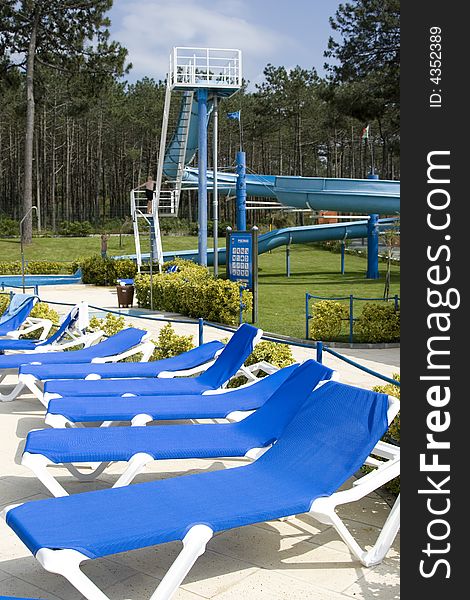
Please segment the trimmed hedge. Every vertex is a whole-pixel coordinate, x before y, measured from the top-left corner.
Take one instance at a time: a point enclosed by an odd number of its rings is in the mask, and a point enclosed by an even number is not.
[[[73,263],[69,262],[41,261],[35,260],[30,260],[25,263],[25,273],[28,274],[38,275],[59,274],[72,274],[76,271],[73,268]],[[7,262],[0,262],[0,274],[5,275],[21,275],[21,262],[17,261]]]
[[[217,279],[210,275],[206,268],[191,262],[179,259],[165,264],[165,272],[153,276],[152,288],[153,304],[153,309],[170,312],[174,312],[196,318],[202,317],[207,320],[232,325],[238,324],[240,295],[238,284],[227,280]],[[141,274],[135,277],[135,290],[139,306],[150,309],[150,276]],[[242,299],[246,311],[250,311],[252,307],[252,293],[244,289]],[[168,273],[169,266],[177,265],[178,271]]]
[[[354,324],[354,332],[358,337],[360,341],[372,343],[387,342],[398,342],[400,339],[400,308],[396,310],[393,303],[386,302],[378,303],[369,302],[364,304],[361,315],[356,320]]]
[[[108,286],[115,285],[118,279],[133,279],[137,273],[137,267],[133,260],[127,259],[118,259],[104,258],[99,255],[92,255],[92,256],[80,259],[73,265],[76,268],[80,267],[82,271],[82,281],[86,284],[92,284],[100,286]]]
[[[345,306],[338,301],[326,300],[321,300],[313,304],[313,316],[311,330],[311,335],[312,339],[323,341],[329,341],[334,339],[340,335],[342,326],[342,320],[349,318],[349,312]]]

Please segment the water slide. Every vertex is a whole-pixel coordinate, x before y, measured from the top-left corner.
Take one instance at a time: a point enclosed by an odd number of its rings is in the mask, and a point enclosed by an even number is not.
[[[289,208],[336,211],[340,212],[365,214],[398,215],[394,218],[379,219],[379,230],[384,231],[391,228],[396,224],[400,209],[400,182],[387,180],[280,176],[253,174],[246,174],[247,195],[274,200]],[[288,243],[296,244],[330,240],[367,238],[367,219],[349,222],[278,229],[259,236],[257,251],[261,254]],[[164,165],[164,176],[173,181],[176,176],[178,158],[181,152],[183,100],[175,130],[166,150]],[[184,164],[189,165],[193,160],[197,152],[198,142],[198,102],[193,99]],[[218,172],[217,177],[220,195],[235,195],[236,173]],[[186,166],[183,179],[183,186],[197,187],[198,169]],[[170,260],[177,257],[193,260],[197,259],[197,250],[164,252],[164,260]],[[225,247],[218,250],[219,264],[225,264]],[[208,189],[213,187],[213,172],[208,170]],[[207,259],[208,265],[213,265],[213,250],[209,249]],[[212,109],[211,104],[208,108],[208,119]]]
[[[400,211],[400,182],[391,180],[333,178],[280,176],[253,174],[246,174],[247,195],[275,200],[287,207],[300,209],[325,210],[366,214],[398,215]],[[182,129],[183,102],[173,136],[167,148],[164,165],[164,175],[169,179],[175,179]],[[193,99],[185,158],[185,164],[189,165],[196,155],[198,144],[198,103]],[[217,178],[220,194],[235,195],[236,174],[219,172]],[[198,181],[198,169],[186,166],[182,185],[195,187]],[[208,171],[208,188],[213,186],[213,171]],[[208,119],[212,110],[212,106],[209,102],[208,111]]]
[[[284,228],[271,231],[259,236],[258,241],[258,254],[262,254],[279,247],[289,244],[303,244],[322,241],[367,238],[367,220],[362,221],[347,222],[339,224],[326,224]],[[188,250],[186,251],[164,252],[165,261],[177,258],[196,261],[198,257],[198,250]],[[396,224],[397,218],[391,218],[379,219],[379,231],[383,232],[392,229]],[[219,248],[218,255],[219,265],[224,265],[226,258],[226,248]],[[207,254],[207,265],[212,267],[214,253],[212,247]]]

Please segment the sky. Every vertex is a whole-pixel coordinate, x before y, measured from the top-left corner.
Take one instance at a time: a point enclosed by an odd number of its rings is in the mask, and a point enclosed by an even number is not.
[[[323,54],[332,31],[329,22],[329,17],[334,15],[341,0],[115,0],[110,13],[112,38],[120,42],[129,52],[128,59],[134,65],[127,78],[131,83],[145,76],[163,80],[168,69],[169,53],[173,46],[185,46],[241,49],[243,58],[243,77],[250,81],[250,87],[263,80],[263,69],[268,63],[289,68],[299,65],[304,68],[315,67],[320,75],[324,74],[323,66],[325,61]]]

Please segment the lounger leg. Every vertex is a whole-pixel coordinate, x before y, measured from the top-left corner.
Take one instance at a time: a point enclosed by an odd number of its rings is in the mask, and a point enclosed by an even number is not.
[[[154,457],[146,453],[138,453],[133,455],[128,464],[127,468],[112,487],[115,488],[119,487],[123,487],[130,484],[138,474],[142,471],[146,464],[155,460]]]
[[[47,413],[45,417],[45,423],[53,428],[65,428],[67,427],[76,428],[78,425],[72,422],[62,415],[56,414]]]
[[[198,557],[204,553],[207,543],[213,535],[213,531],[205,525],[195,525],[188,532],[183,540],[183,548],[149,600],[171,600]],[[63,575],[87,600],[110,600],[80,569],[80,565],[87,557],[74,550],[54,550],[43,548],[36,553],[36,558],[47,571]]]
[[[338,505],[359,500],[382,485],[391,480],[399,474],[399,467],[400,463],[399,456],[387,463],[383,463],[376,471],[371,472],[358,480],[358,484],[349,489],[338,492],[328,497],[321,497],[314,500],[311,506],[310,514],[322,523],[334,526],[336,530],[355,556],[367,567],[374,565],[381,562],[394,540],[399,528],[400,510],[400,497],[398,497],[381,531],[375,544],[371,550],[367,551],[361,548],[338,515],[335,510]]]
[[[19,374],[19,381],[23,383],[40,402],[45,405],[44,394],[43,389],[38,385],[38,381],[33,375],[29,374]]]
[[[46,456],[39,454],[32,454],[28,452],[24,452],[22,459],[21,464],[29,468],[50,492],[53,496],[58,497],[68,496],[68,494],[62,486],[51,474],[47,469],[47,466],[52,463]]]
[[[365,562],[369,565],[374,565],[380,563],[383,559],[391,546],[398,532],[400,525],[400,494],[395,501],[394,505],[375,544],[372,549],[368,551],[365,557]]]
[[[176,592],[186,576],[196,561],[198,557],[204,553],[207,543],[211,539],[213,532],[208,526],[200,524],[192,527],[188,532],[183,540],[183,548],[179,555],[163,578],[150,600],[170,600]]]
[[[109,597],[104,594],[80,569],[80,565],[87,557],[77,551],[68,549],[62,550],[53,550],[45,548],[41,548],[36,554],[36,558],[43,567],[45,569],[50,572],[62,575],[88,600],[109,600]]]
[[[3,402],[9,402],[15,400],[22,392],[25,386],[23,382],[18,382],[12,391],[8,394],[4,394],[0,393],[0,401]]]

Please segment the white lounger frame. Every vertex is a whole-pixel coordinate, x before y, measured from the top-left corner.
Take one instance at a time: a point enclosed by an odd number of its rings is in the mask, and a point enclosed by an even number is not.
[[[44,341],[47,337],[53,325],[52,321],[49,319],[33,317],[27,317],[23,324],[16,330],[8,332],[5,336],[0,336],[5,339],[6,338],[16,340],[20,339],[20,337],[42,329],[42,332],[37,340]]]
[[[27,374],[23,374],[18,377],[18,382],[14,389],[7,395],[0,394],[0,401],[5,402],[15,400],[23,391],[26,388],[47,407],[48,401],[46,398],[47,394],[44,394],[42,382],[33,375]],[[148,361],[155,349],[155,345],[149,339],[149,334],[144,336],[139,344],[128,350],[119,354],[107,357],[98,357],[91,360],[90,363],[96,363],[117,362],[133,355],[142,353],[142,360]],[[103,336],[103,332],[99,331],[87,335],[88,346],[96,342]],[[78,344],[83,343],[82,338],[77,338],[59,346],[61,350],[69,347],[73,347]],[[0,383],[7,374],[17,374],[19,369],[4,369],[0,377]],[[30,365],[42,364],[31,361]],[[71,353],[70,358],[74,359]]]
[[[400,514],[400,495],[396,500],[373,547],[367,551],[361,548],[334,510],[340,505],[359,500],[400,474],[400,448],[380,441],[372,453],[383,458],[382,462],[372,457],[366,463],[378,468],[363,477],[356,480],[351,488],[334,493],[330,496],[318,498],[312,502],[309,514],[321,522],[333,526],[356,558],[366,567],[380,563],[390,548],[399,530]],[[207,544],[213,535],[212,529],[206,525],[196,524],[191,528],[183,539],[183,548],[149,600],[171,600],[198,557],[204,553]],[[63,575],[87,600],[111,600],[80,570],[80,564],[90,558],[79,552],[71,549],[56,550],[41,548],[34,556],[47,571]],[[391,423],[399,410],[399,401],[389,395],[388,422]],[[2,515],[5,519],[9,510],[19,505],[6,507]],[[284,515],[288,517],[295,515]]]
[[[264,369],[263,365],[266,365],[266,373],[273,373],[277,368],[264,361],[248,367],[242,365],[233,377],[241,376],[245,376],[249,382],[254,382],[257,380],[256,373]],[[45,392],[39,399],[47,408],[50,400],[63,397],[57,393],[49,393]],[[184,372],[176,372],[162,371],[158,377],[161,378],[173,378]],[[260,328],[252,341],[252,351],[263,336],[263,332]],[[232,376],[220,388],[202,393],[204,394],[213,393],[217,393],[226,387]],[[28,376],[28,387],[36,396],[36,392],[32,389],[33,382],[32,380],[34,376]],[[199,373],[208,369],[214,361],[207,363],[201,366]],[[123,397],[137,395],[130,393],[124,393]],[[91,362],[110,362],[106,360],[97,360]],[[185,373],[192,374],[189,369]],[[39,388],[36,384],[34,387]]]
[[[21,464],[29,468],[43,484],[54,496],[59,497],[69,495],[51,473],[48,467],[53,466],[63,466],[77,479],[82,482],[91,482],[101,475],[112,462],[92,462],[80,463],[80,468],[70,463],[56,463],[43,454],[24,452],[22,458]],[[140,452],[133,455],[126,461],[127,465],[124,471],[117,480],[112,487],[122,487],[128,485],[142,472],[146,465],[159,459],[147,453]],[[77,427],[77,424],[71,422],[61,415],[46,415],[46,423],[56,428]],[[240,422],[254,411],[234,411],[224,419],[215,419],[216,422]],[[155,420],[151,415],[139,414],[131,422],[131,426],[144,426]],[[253,448],[248,450],[244,457],[255,460],[271,447],[267,447]],[[321,380],[314,389],[321,387],[327,380]],[[370,460],[369,465],[377,467],[379,462]],[[107,421],[101,426],[110,426],[113,422]],[[333,379],[338,380],[337,372],[333,371]],[[242,387],[252,386],[253,382],[249,382]],[[79,468],[92,469],[85,473]]]
[[[34,374],[19,374],[19,381],[24,383],[27,388],[46,406],[52,398],[62,397],[58,394],[50,394],[44,395],[43,386],[45,380],[39,379]],[[208,368],[215,362],[215,358],[221,353],[222,349],[214,355],[214,359],[196,367],[189,369],[171,372],[169,371],[162,371],[155,377],[169,378],[191,376],[196,375],[204,371]],[[143,356],[140,362],[149,362],[155,348],[153,341],[148,344],[143,351],[141,347],[137,352],[133,350],[131,355],[136,353],[143,352]],[[90,380],[100,380],[103,378],[97,373],[90,373],[83,379],[77,381]],[[118,362],[115,360],[108,360],[95,359],[90,362],[93,364],[102,364],[106,362]],[[126,377],[121,380],[140,379],[144,377]],[[117,360],[123,360],[124,356],[122,356]],[[146,380],[153,377],[145,377]],[[120,378],[109,378],[112,379],[122,379]],[[53,381],[58,381],[61,379],[56,379]]]

